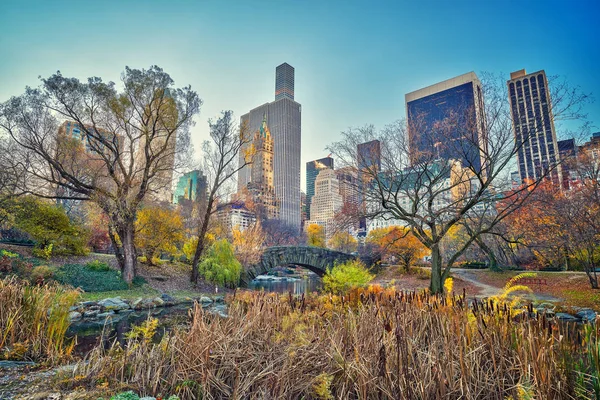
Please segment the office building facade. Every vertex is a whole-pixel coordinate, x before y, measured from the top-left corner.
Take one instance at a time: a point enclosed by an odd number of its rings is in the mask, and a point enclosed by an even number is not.
[[[465,167],[471,167],[477,171],[481,171],[483,160],[483,155],[487,150],[487,139],[481,83],[474,72],[470,72],[407,94],[405,96],[408,126],[409,150],[410,161],[413,165],[438,159],[446,160],[453,159],[460,160]]]
[[[173,200],[173,204],[178,204],[185,200],[193,202],[204,202],[207,198],[207,177],[199,170],[193,170],[182,175],[178,180],[174,193]]]
[[[273,184],[279,207],[279,219],[291,227],[299,231],[301,224],[300,180],[301,168],[301,105],[293,100],[293,90],[291,94],[287,91],[285,96],[276,96],[276,100],[262,105],[241,116],[240,124],[248,132],[256,132],[260,127],[265,116],[273,139],[273,162],[274,180]],[[238,190],[246,187],[251,180],[251,166],[246,166],[239,171],[238,178]],[[287,86],[290,86],[289,64],[282,64],[278,68],[284,68],[288,73],[283,78]],[[243,162],[243,158],[250,143],[240,153],[240,162]]]
[[[339,188],[339,182],[333,169],[325,168],[320,171],[315,181],[315,194],[313,197],[310,208],[310,214],[311,218],[306,222],[306,227],[312,224],[317,224],[324,227],[326,238],[329,239],[333,234],[333,227],[335,215],[342,209],[343,201]]]
[[[562,186],[563,181],[560,157],[552,112],[549,88],[545,72],[542,70],[528,75],[524,69],[511,73],[511,79],[507,82],[515,142],[518,147],[517,153],[519,174],[522,182],[535,181],[543,177],[549,177],[555,185]]]
[[[327,157],[312,161],[306,163],[306,201],[307,219],[310,219],[310,207],[311,201],[315,193],[315,181],[320,171],[327,168],[332,169],[334,168],[334,161],[332,157]]]
[[[295,69],[290,65],[286,63],[283,63],[276,68],[276,75],[275,98],[276,101],[285,98],[292,100],[294,100]]]

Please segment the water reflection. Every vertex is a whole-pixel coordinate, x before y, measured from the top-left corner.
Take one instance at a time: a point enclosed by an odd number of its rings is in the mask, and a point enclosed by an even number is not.
[[[294,278],[270,278],[271,280],[265,280],[266,276],[259,276],[248,285],[249,289],[258,290],[262,290],[270,292],[287,293],[291,291],[294,294],[300,294],[318,291],[321,286],[321,279],[315,274],[309,275],[294,279]]]

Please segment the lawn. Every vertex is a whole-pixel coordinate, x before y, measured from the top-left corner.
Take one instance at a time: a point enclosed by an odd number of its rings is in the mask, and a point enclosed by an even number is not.
[[[536,272],[536,278],[545,279],[547,284],[545,285],[529,285],[535,294],[548,295],[563,299],[563,306],[586,307],[600,309],[600,290],[592,289],[585,273],[579,272]],[[501,288],[505,285],[508,280],[522,272],[523,271],[514,271],[494,272],[487,270],[473,270],[473,274],[483,283]]]

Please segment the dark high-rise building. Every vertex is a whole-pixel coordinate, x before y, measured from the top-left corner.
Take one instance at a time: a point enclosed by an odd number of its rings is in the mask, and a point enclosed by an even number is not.
[[[324,158],[312,161],[306,163],[306,201],[307,219],[310,219],[310,207],[312,198],[315,194],[315,182],[316,178],[320,171],[327,168],[332,169],[334,168],[334,159],[328,156]]]
[[[528,75],[524,69],[511,73],[511,79],[507,81],[509,98],[516,144],[518,148],[518,167],[521,181],[536,180],[547,175],[557,186],[563,182],[558,146],[551,107],[550,93],[545,71],[539,71]]]
[[[294,100],[294,89],[295,71],[293,67],[286,63],[283,63],[276,68],[276,79],[275,96],[275,100],[279,100],[285,98],[292,100]]]
[[[279,219],[299,231],[301,223],[300,188],[301,161],[300,157],[301,139],[301,105],[293,100],[293,68],[287,64],[283,64],[277,67],[277,74],[282,69],[281,93],[275,95],[276,100],[262,105],[241,116],[241,125],[251,134],[259,130],[265,117],[273,139],[273,164],[275,193],[279,207]],[[238,178],[238,192],[246,187],[251,180],[251,167],[247,166],[239,171]],[[247,153],[247,147],[240,150],[240,161]],[[276,89],[281,86],[276,79]]]
[[[359,171],[368,168],[375,166],[379,171],[381,168],[381,146],[379,140],[372,140],[372,141],[360,144],[357,145],[357,163]]]
[[[562,188],[569,190],[571,187],[571,181],[576,179],[576,169],[573,168],[577,158],[578,148],[573,137],[572,139],[558,140],[557,143],[558,151],[561,162],[562,178]]]
[[[465,167],[471,167],[478,171],[482,168],[481,151],[487,149],[487,140],[481,84],[474,71],[407,94],[405,95],[408,125],[409,147],[409,156],[412,164],[439,159],[453,159],[460,160]]]

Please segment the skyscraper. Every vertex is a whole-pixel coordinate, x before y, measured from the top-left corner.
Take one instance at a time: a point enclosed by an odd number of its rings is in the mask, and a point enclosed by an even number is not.
[[[301,223],[300,184],[301,163],[300,158],[301,136],[301,105],[293,100],[294,68],[285,63],[277,67],[277,74],[281,72],[279,84],[276,78],[276,91],[280,88],[281,92],[275,96],[275,101],[260,106],[241,116],[241,124],[250,132],[256,132],[261,125],[265,115],[273,140],[273,162],[275,195],[279,204],[279,219],[295,229],[299,230]],[[251,180],[251,168],[248,166],[240,170],[238,177],[238,190],[244,189]],[[245,149],[240,152],[240,160],[243,160]]]
[[[456,159],[461,161],[464,166],[471,167],[477,171],[481,169],[481,151],[487,149],[487,140],[481,84],[478,78],[474,72],[470,72],[407,94],[405,95],[408,124],[409,147],[411,164],[415,164],[436,159]]]
[[[334,159],[328,156],[324,158],[312,161],[306,163],[306,199],[307,219],[310,219],[310,208],[311,200],[315,193],[315,181],[319,172],[323,169],[327,168],[334,169]]]
[[[194,202],[201,202],[206,201],[207,193],[207,177],[199,170],[193,170],[182,175],[179,179],[173,197],[173,204],[177,204],[183,200],[186,200]]]
[[[276,79],[275,96],[275,100],[279,100],[285,98],[292,100],[294,100],[294,89],[295,71],[293,67],[286,63],[283,63],[276,68]]]
[[[255,132],[252,144],[254,150],[253,161],[250,166],[251,172],[251,179],[246,188],[247,193],[240,193],[242,197],[246,194],[253,205],[256,216],[261,220],[278,218],[279,214],[279,208],[273,184],[274,177],[273,160],[273,139],[267,124],[266,114],[265,113],[260,129]]]
[[[306,223],[306,227],[312,224],[317,224],[324,227],[326,238],[329,239],[333,234],[333,229],[334,217],[341,209],[343,205],[343,200],[339,188],[339,182],[333,169],[325,168],[320,170],[315,181],[315,193],[310,208],[310,212],[311,218]]]
[[[546,75],[543,70],[528,75],[524,69],[511,73],[511,79],[507,81],[509,98],[516,144],[518,148],[518,167],[521,181],[536,180],[547,175],[557,186],[563,183],[559,152],[551,107],[550,94]]]

